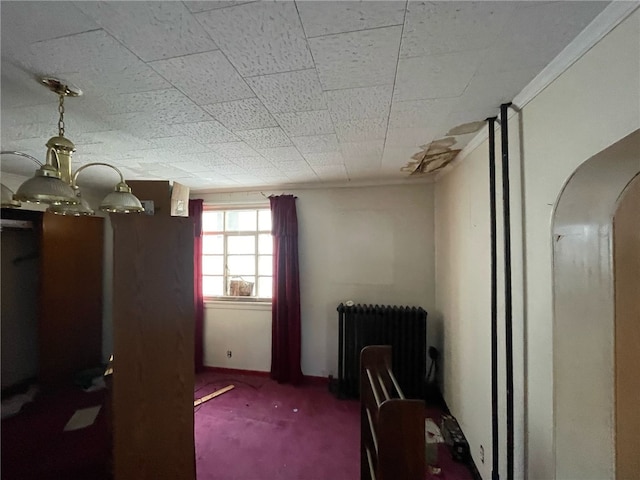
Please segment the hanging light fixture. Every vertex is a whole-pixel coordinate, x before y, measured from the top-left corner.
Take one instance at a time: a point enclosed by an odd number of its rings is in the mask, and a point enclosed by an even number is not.
[[[17,208],[21,207],[21,202],[14,199],[14,192],[8,187],[3,184],[0,184],[1,190],[1,204],[2,208]],[[12,155],[21,156],[26,158],[34,162],[38,167],[42,167],[42,163],[34,157],[25,153],[16,151],[0,151],[0,155]]]
[[[81,196],[76,180],[79,172],[90,166],[102,165],[114,169],[120,176],[120,180],[115,186],[114,191],[107,195],[99,208],[104,211],[119,213],[137,213],[145,211],[139,200],[131,193],[131,189],[125,182],[122,173],[114,166],[104,163],[91,163],[79,168],[76,172],[72,174],[72,156],[76,149],[74,144],[64,136],[65,131],[64,118],[64,100],[66,96],[74,97],[82,95],[81,89],[71,85],[67,85],[56,78],[42,78],[41,82],[59,96],[58,110],[59,114],[58,127],[58,135],[51,138],[46,143],[47,151],[45,164],[40,166],[33,177],[23,183],[13,196],[13,200],[17,202],[46,203],[51,205],[48,211],[59,214],[68,215],[91,215],[95,213]],[[5,193],[3,188],[3,207]]]

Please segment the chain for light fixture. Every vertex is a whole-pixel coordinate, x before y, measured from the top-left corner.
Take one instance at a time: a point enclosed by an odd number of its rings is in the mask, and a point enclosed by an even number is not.
[[[65,129],[64,120],[64,99],[65,95],[61,92],[59,95],[59,103],[58,110],[59,114],[58,127],[59,136],[64,136]]]

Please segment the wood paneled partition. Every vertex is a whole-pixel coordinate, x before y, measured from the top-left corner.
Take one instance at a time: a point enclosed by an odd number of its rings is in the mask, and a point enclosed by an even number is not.
[[[39,357],[39,381],[47,386],[62,383],[72,383],[74,375],[85,369],[99,367],[102,360],[102,293],[103,271],[103,218],[63,216],[44,212],[41,225],[39,326],[38,331]]]
[[[193,242],[193,222],[187,218],[134,215],[111,215],[114,243],[113,330],[114,334],[113,415],[114,441],[114,471],[116,480],[183,480],[193,480],[195,476],[194,434],[193,427],[194,351]]]

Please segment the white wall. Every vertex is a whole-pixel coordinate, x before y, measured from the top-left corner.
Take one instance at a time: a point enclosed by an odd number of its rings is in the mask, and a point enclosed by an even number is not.
[[[525,278],[519,295],[514,286],[514,301],[523,301],[523,316],[517,317],[518,307],[514,305],[514,327],[522,326],[515,334],[516,361],[526,354],[525,363],[521,369],[515,366],[516,378],[524,378],[525,384],[515,393],[527,396],[516,404],[516,438],[525,435],[516,452],[516,468],[530,479],[550,479],[555,477],[553,386],[554,373],[553,354],[552,262],[551,223],[553,208],[563,186],[574,170],[593,155],[640,127],[640,10],[632,14],[528,104],[509,122],[510,132],[521,132],[522,142],[511,142],[512,166],[522,165],[522,185],[512,171],[512,212],[522,213],[524,235],[514,247],[523,252],[524,261],[513,265],[514,279]],[[445,396],[471,443],[471,450],[484,478],[490,478],[490,466],[478,462],[478,443],[491,438],[489,400],[490,390],[488,301],[489,264],[488,251],[487,145],[486,141],[439,182],[436,189],[437,271],[437,306],[444,319],[445,371]],[[517,218],[512,233],[516,242],[518,233]],[[575,375],[590,376],[592,372],[576,370]],[[573,398],[577,401],[580,392],[572,391]],[[505,444],[501,443],[502,458],[506,452]]]
[[[310,188],[285,192],[296,195],[299,226],[299,250],[302,326],[302,370],[305,375],[322,376],[335,375],[337,370],[337,305],[350,299],[357,303],[397,304],[422,306],[431,314],[435,306],[434,265],[433,186],[426,184],[415,185],[344,188]],[[207,305],[205,323],[205,364],[213,366],[270,371],[271,311],[247,311],[245,321],[243,313],[222,305]],[[206,203],[221,205],[253,204],[268,201],[258,192],[191,194],[192,198],[203,198]],[[439,345],[434,333],[437,329],[429,315],[428,343]],[[251,351],[250,359],[243,359],[236,351]],[[227,349],[235,352],[229,361],[224,355]]]

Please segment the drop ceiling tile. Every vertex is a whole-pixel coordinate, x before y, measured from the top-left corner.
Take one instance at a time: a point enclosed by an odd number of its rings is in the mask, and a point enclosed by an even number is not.
[[[332,35],[309,39],[309,45],[313,54],[321,85],[327,90],[390,84],[394,83],[401,32],[402,27],[385,27],[378,29]]]
[[[194,174],[200,173],[204,172],[209,171],[210,168],[208,164],[204,162],[190,161],[182,162],[173,164],[175,168]]]
[[[335,127],[337,136],[340,142],[356,142],[374,140],[384,139],[387,128],[387,117],[371,118],[353,120],[336,124]]]
[[[304,160],[297,148],[292,146],[286,147],[279,147],[263,149],[260,149],[259,152],[261,155],[275,163],[279,164],[283,162],[304,162]]]
[[[192,137],[184,135],[179,136],[174,136],[155,138],[150,142],[159,148],[163,148],[184,154],[193,153],[203,153],[209,151],[207,147],[195,141]]]
[[[218,48],[182,2],[111,2],[77,2],[76,4],[83,12],[145,62],[212,50]]]
[[[315,69],[308,69],[297,71],[257,76],[248,78],[245,80],[271,113],[312,110],[321,110],[327,107],[322,93],[322,89]]]
[[[32,66],[31,71],[38,74],[49,75],[67,72],[75,72],[83,70],[93,70],[99,72],[105,72],[113,70],[121,70],[133,65],[138,64],[142,61],[103,30],[95,30],[87,32],[34,43],[30,47],[31,54],[27,60]]]
[[[248,99],[205,105],[203,108],[224,125],[231,130],[244,130],[260,128],[273,127],[279,125],[276,121],[258,98],[248,98]]]
[[[39,41],[57,38],[98,29],[98,25],[85,15],[72,3],[72,2],[31,1],[27,2],[2,2],[1,26],[3,39],[13,37],[31,43]]]
[[[500,35],[501,41],[487,53],[479,70],[480,73],[501,72],[534,68],[540,70],[546,65],[581,31],[596,17],[609,2],[581,1],[573,2],[528,2],[522,7],[517,6]]]
[[[195,13],[233,6],[242,5],[240,4],[250,3],[256,0],[229,0],[225,1],[219,0],[206,0],[202,1],[184,1],[183,3],[186,5],[190,12]]]
[[[146,113],[148,117],[152,117],[155,121],[167,123],[181,123],[199,121],[212,118],[191,100],[178,90],[172,88],[164,90],[158,90],[117,95],[109,97],[101,97],[89,99],[82,106],[100,112],[105,116],[120,114]]]
[[[273,127],[269,128],[257,129],[240,131],[234,132],[253,148],[259,149],[266,148],[271,148],[291,145],[291,140],[280,127]]]
[[[334,90],[325,92],[328,108],[333,122],[338,123],[346,122],[352,120],[368,118],[379,118],[388,115],[392,96],[392,85],[382,85],[384,86],[364,87],[350,89]]]
[[[462,4],[458,2],[435,2],[409,1],[407,8],[407,14],[400,53],[401,58],[424,56],[483,49],[493,44],[498,40],[501,29],[513,11],[515,2],[488,1],[466,2]]]
[[[330,152],[338,150],[338,142],[336,134],[330,134],[328,135],[318,135],[308,136],[292,137],[291,140],[297,148],[301,154],[310,153],[315,153]]]
[[[417,147],[431,142],[435,137],[437,133],[436,129],[418,128],[389,128],[386,139],[386,146],[393,147]]]
[[[318,176],[319,177],[324,180],[344,180],[349,179],[345,167],[342,165],[323,165],[313,167],[313,169]]]
[[[175,167],[175,166],[167,164],[149,164],[146,171],[151,174],[160,176],[164,178],[169,179],[178,178],[184,176],[184,170]]]
[[[296,3],[307,37],[311,37],[396,25],[400,25],[404,23],[405,2],[393,1],[378,1],[369,3],[356,1],[324,2],[303,1]]]
[[[266,159],[260,156],[254,156],[252,157],[243,157],[233,158],[232,162],[242,168],[248,171],[252,171],[260,169],[272,169],[276,170],[272,163]]]
[[[196,14],[196,17],[243,77],[303,69],[313,67],[313,61],[302,29],[294,2],[270,3],[258,2]]]
[[[218,153],[212,152],[208,152],[206,153],[202,153],[190,154],[186,157],[190,160],[187,160],[191,162],[201,163],[207,165],[210,169],[214,167],[220,166],[235,165],[231,160],[223,156]]]
[[[413,100],[403,101],[394,101],[391,110],[389,121],[389,128],[433,128],[442,125],[451,111],[459,104],[459,98],[444,98],[440,99]]]
[[[297,173],[312,173],[313,171],[309,164],[303,160],[301,161],[281,162],[277,164],[278,168],[286,175],[289,175]]]
[[[149,63],[155,70],[199,105],[203,105],[253,97],[254,94],[220,50],[184,56]]]
[[[374,166],[378,167],[382,158],[384,146],[384,140],[374,140],[376,141],[360,142],[346,142],[341,144],[340,148],[347,166],[370,167]]]
[[[149,138],[167,136],[171,135],[173,131],[173,127],[154,117],[149,115],[148,112],[133,112],[128,113],[109,115],[104,115],[103,119],[106,125],[110,128],[126,131],[137,136],[144,138]]]
[[[228,162],[230,163],[221,163],[214,165],[212,165],[210,171],[214,173],[227,176],[232,175],[246,175],[248,170],[234,163]]]
[[[150,149],[128,151],[123,154],[123,158],[132,160],[141,164],[152,163],[157,163],[168,162],[175,158],[175,154],[164,149],[158,148],[148,148]]]
[[[471,80],[478,66],[482,55],[475,51],[401,59],[398,64],[398,71],[394,93],[394,101],[455,97],[462,95],[465,89]]]
[[[44,104],[47,105],[55,105],[56,100],[55,96],[28,72],[23,70],[18,66],[3,60],[1,67],[0,91],[1,99],[1,111],[4,112],[6,108],[32,106]],[[4,20],[4,14],[1,18]],[[4,113],[2,121],[4,122]]]
[[[337,151],[335,152],[313,153],[304,154],[304,158],[315,171],[315,166],[340,165],[344,165],[344,159],[341,152]]]
[[[175,126],[175,130],[183,134],[191,137],[198,142],[204,144],[223,143],[239,141],[238,137],[220,123],[220,122],[213,120],[200,122],[186,123]]]
[[[228,158],[232,159],[238,157],[250,157],[260,155],[256,151],[244,142],[236,141],[237,142],[217,143],[209,145],[210,149],[215,152]]]
[[[421,150],[419,148],[410,146],[391,146],[387,143],[384,150],[382,161],[381,169],[385,171],[390,171],[390,169],[397,171],[406,165],[410,162],[415,162],[410,157]]]
[[[62,77],[81,88],[83,92],[83,97],[90,99],[94,97],[105,96],[110,97],[117,94],[143,92],[171,88],[172,85],[146,64],[141,62],[136,64],[128,66],[123,69],[119,70],[99,72],[94,70],[83,70],[79,72],[65,73],[61,74]]]
[[[334,133],[333,123],[327,110],[320,110],[316,111],[293,112],[274,114],[274,116],[287,135],[291,136],[318,135],[329,134]]]

